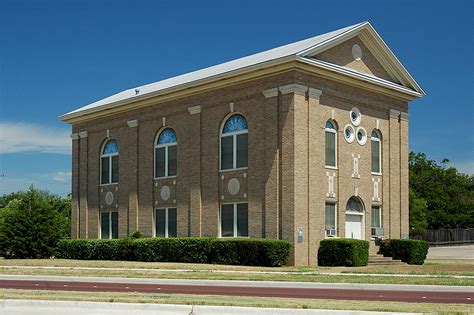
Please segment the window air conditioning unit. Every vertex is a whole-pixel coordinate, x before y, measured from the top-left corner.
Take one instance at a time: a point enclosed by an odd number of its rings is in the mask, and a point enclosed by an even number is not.
[[[336,229],[326,229],[326,236],[329,237],[335,237],[336,235]]]
[[[384,229],[379,227],[374,227],[370,230],[372,230],[372,236],[377,237],[375,238],[380,238],[384,236]]]

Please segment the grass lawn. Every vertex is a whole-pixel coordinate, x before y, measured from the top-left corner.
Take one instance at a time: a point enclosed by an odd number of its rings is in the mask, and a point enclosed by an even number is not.
[[[373,311],[409,312],[432,313],[469,313],[473,311],[472,305],[464,304],[446,304],[416,303],[368,301],[334,300],[303,299],[253,297],[220,296],[204,295],[197,295],[138,293],[93,292],[30,290],[6,289],[0,289],[0,299],[20,299],[53,300],[86,301],[144,303],[179,304],[194,305],[215,305],[232,306],[265,307],[295,308],[312,309],[354,310]]]
[[[366,283],[444,285],[465,286],[474,286],[474,278],[464,278],[460,279],[449,277],[459,275],[474,276],[474,264],[464,263],[430,263],[420,266],[403,265],[399,266],[372,266],[353,268],[345,268],[337,267],[333,268],[312,266],[313,267],[289,267],[273,268],[217,265],[170,263],[157,263],[114,261],[83,261],[56,259],[34,260],[10,260],[0,259],[0,274],[23,275],[91,276],[112,277],[160,278],[175,279],[208,279],[213,280],[292,281],[338,283]],[[364,273],[383,274],[390,273],[401,275],[388,277],[380,276],[367,276],[347,275],[350,273]],[[9,268],[5,266],[19,266],[34,267],[29,269],[15,268]],[[411,274],[428,275],[425,277],[405,277]],[[337,275],[317,274],[321,272],[331,272]],[[50,267],[61,267],[61,269],[48,268]],[[94,269],[79,269],[81,268],[96,268]],[[443,276],[439,279],[435,276]]]

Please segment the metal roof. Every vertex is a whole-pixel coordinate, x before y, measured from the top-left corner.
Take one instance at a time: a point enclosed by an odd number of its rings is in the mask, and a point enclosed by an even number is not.
[[[373,29],[369,22],[363,22],[351,26],[296,42],[255,54],[213,66],[192,72],[173,77],[149,84],[132,88],[121,92],[87,105],[63,115],[59,118],[63,120],[69,120],[70,118],[79,116],[84,113],[89,113],[114,106],[119,106],[126,102],[131,101],[135,98],[140,98],[153,95],[169,89],[178,89],[182,86],[186,86],[192,83],[219,76],[239,70],[291,56],[303,56],[309,51],[313,51],[315,48],[342,36],[347,33],[351,33],[356,30],[368,26]]]

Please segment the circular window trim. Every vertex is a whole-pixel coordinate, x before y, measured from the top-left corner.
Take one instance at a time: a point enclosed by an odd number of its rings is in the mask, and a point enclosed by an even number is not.
[[[355,130],[354,129],[352,125],[349,124],[345,126],[344,129],[343,134],[344,132],[344,139],[347,141],[345,142],[351,143],[355,140],[356,136]],[[347,129],[350,129],[351,131],[351,137],[349,138],[347,137],[346,132]]]
[[[356,107],[353,107],[350,112],[349,115],[350,120],[353,125],[355,126],[359,126],[361,122],[362,117],[361,116],[360,110]],[[354,121],[352,117],[352,116],[354,112],[357,116],[357,119]]]
[[[367,141],[367,133],[364,127],[358,127],[356,131],[356,136],[357,142],[361,145],[365,145]],[[360,141],[358,136],[359,132],[361,132],[363,133],[363,137]]]
[[[352,46],[352,50],[351,50],[353,58],[357,61],[360,61],[362,57],[362,51],[361,47],[357,44],[355,44]]]

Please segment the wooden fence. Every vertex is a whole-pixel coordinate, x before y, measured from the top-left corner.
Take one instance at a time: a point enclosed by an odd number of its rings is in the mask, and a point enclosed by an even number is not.
[[[474,243],[474,228],[463,229],[459,228],[457,229],[447,229],[429,230],[423,235],[410,235],[410,238],[413,239],[424,240],[428,242],[432,245],[451,244],[463,244]]]

